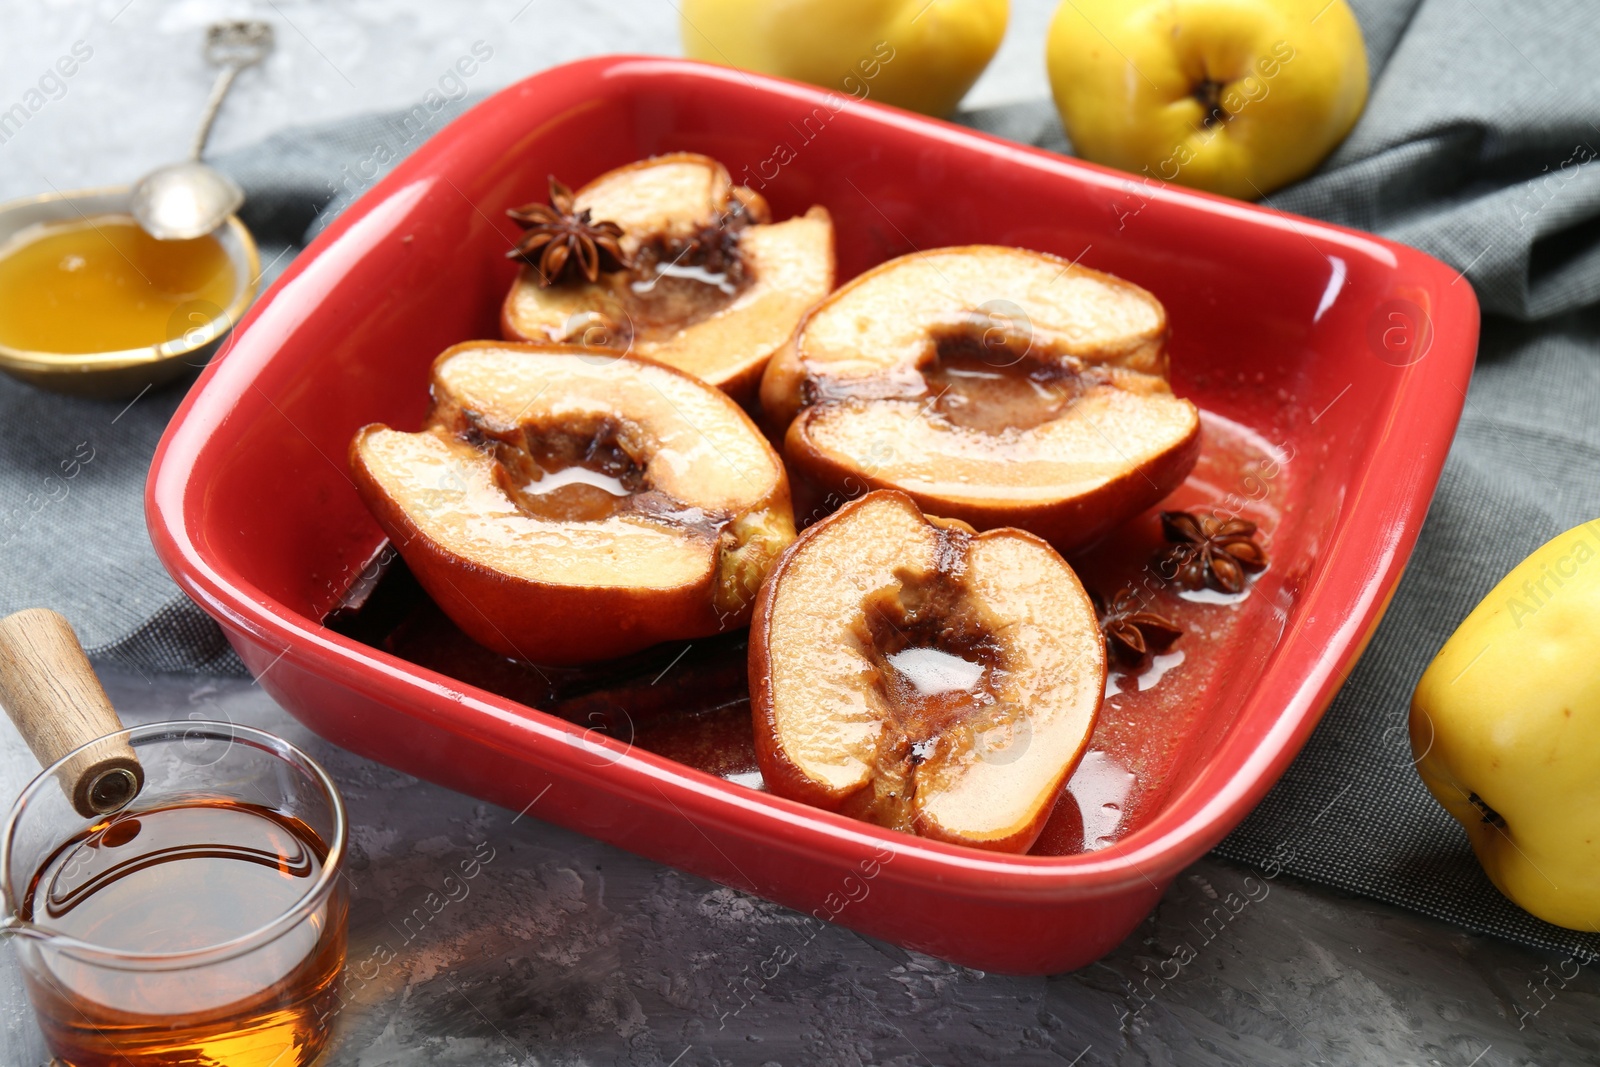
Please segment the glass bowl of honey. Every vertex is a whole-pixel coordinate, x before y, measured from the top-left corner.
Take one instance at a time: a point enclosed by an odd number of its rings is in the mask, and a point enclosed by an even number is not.
[[[141,230],[131,215],[128,187],[40,195],[0,205],[0,370],[37,386],[60,392],[102,397],[130,396],[202,365],[255,297],[260,273],[258,249],[248,229],[234,215],[212,233],[188,241],[160,241]]]
[[[16,947],[26,987],[54,1062],[76,1065],[299,1067],[312,1063],[325,1047],[342,1006],[349,890],[345,866],[347,823],[339,791],[324,769],[295,745],[265,732],[225,722],[181,721],[139,725],[92,741],[46,769],[21,794],[0,831],[0,929]],[[136,757],[144,781],[135,800],[113,813],[85,817],[63,785],[82,754],[124,749]]]

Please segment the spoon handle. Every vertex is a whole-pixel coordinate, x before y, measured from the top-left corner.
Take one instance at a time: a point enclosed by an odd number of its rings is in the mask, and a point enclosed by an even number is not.
[[[190,153],[190,159],[197,161],[201,159],[211,131],[222,104],[234,80],[246,64],[228,64],[221,69],[208,97]]]
[[[143,770],[127,741],[104,736],[122,730],[122,725],[67,619],[48,609],[27,609],[0,619],[0,701],[39,761],[47,767],[80,747],[102,738],[102,742],[84,749],[58,772],[61,784],[78,813],[90,819],[120,809],[137,794],[143,783]]]
[[[190,155],[193,161],[200,161],[213,124],[225,97],[238,73],[243,69],[260,62],[273,50],[276,35],[269,23],[253,20],[219,21],[207,27],[204,51],[207,61],[221,68],[206,104]]]

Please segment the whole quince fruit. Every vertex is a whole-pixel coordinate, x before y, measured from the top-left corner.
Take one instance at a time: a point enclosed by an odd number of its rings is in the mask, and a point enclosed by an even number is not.
[[[1512,570],[1465,619],[1424,673],[1413,696],[1408,730],[1417,768],[1432,795],[1465,827],[1479,862],[1495,885],[1516,904],[1547,922],[1578,930],[1600,931],[1600,519],[1559,534]]]
[[[1171,182],[1245,199],[1260,197],[1307,174],[1348,134],[1365,105],[1369,73],[1360,28],[1344,0],[1065,0],[1055,14],[1048,34],[1047,61],[1056,104],[1076,152],[1085,159]]]
[[[681,0],[681,31],[685,54],[692,58],[729,65],[833,88],[858,99],[869,99],[936,116],[949,115],[992,59],[1004,35],[1009,15],[1009,0]]]

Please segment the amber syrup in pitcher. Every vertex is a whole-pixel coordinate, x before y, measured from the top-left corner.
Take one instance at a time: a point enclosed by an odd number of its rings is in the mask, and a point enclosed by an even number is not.
[[[211,1065],[234,1067],[298,1067],[315,1059],[327,1038],[328,1013],[345,955],[346,895],[337,885],[321,903],[296,916],[277,937],[224,960],[207,953],[191,965],[179,959],[156,969],[137,961],[107,967],[103,958],[39,942],[24,955],[24,970],[47,1042],[59,1062],[76,1067]],[[30,880],[20,917],[49,931],[97,946],[135,953],[181,953],[210,949],[253,933],[297,909],[324,871],[328,848],[306,824],[262,806],[221,799],[203,799],[147,810],[118,813],[96,823],[55,850]]]

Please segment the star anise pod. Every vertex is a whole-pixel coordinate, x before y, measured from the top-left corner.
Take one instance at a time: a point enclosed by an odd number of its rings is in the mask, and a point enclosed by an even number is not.
[[[1109,654],[1124,665],[1137,666],[1149,656],[1164,651],[1173,644],[1182,633],[1181,627],[1163,615],[1145,609],[1145,605],[1132,587],[1123,587],[1107,606],[1098,595],[1092,595]]]
[[[580,275],[591,283],[597,281],[601,272],[621,270],[630,265],[621,247],[622,229],[614,222],[592,220],[589,208],[573,212],[573,192],[551,175],[549,179],[549,205],[534,203],[508,210],[507,214],[526,230],[508,256],[533,265],[540,276],[540,286],[548,287]]]
[[[1237,518],[1221,519],[1178,511],[1162,511],[1161,518],[1163,532],[1171,546],[1157,555],[1154,561],[1159,573],[1174,580],[1183,588],[1198,589],[1208,586],[1227,593],[1238,593],[1244,590],[1248,574],[1264,570],[1268,563],[1267,553],[1255,540],[1257,524]]]
[[[726,275],[731,281],[737,281],[743,272],[743,262],[738,252],[739,229],[714,223],[699,230],[685,242],[674,249],[675,255],[686,252],[686,258],[710,273]]]

